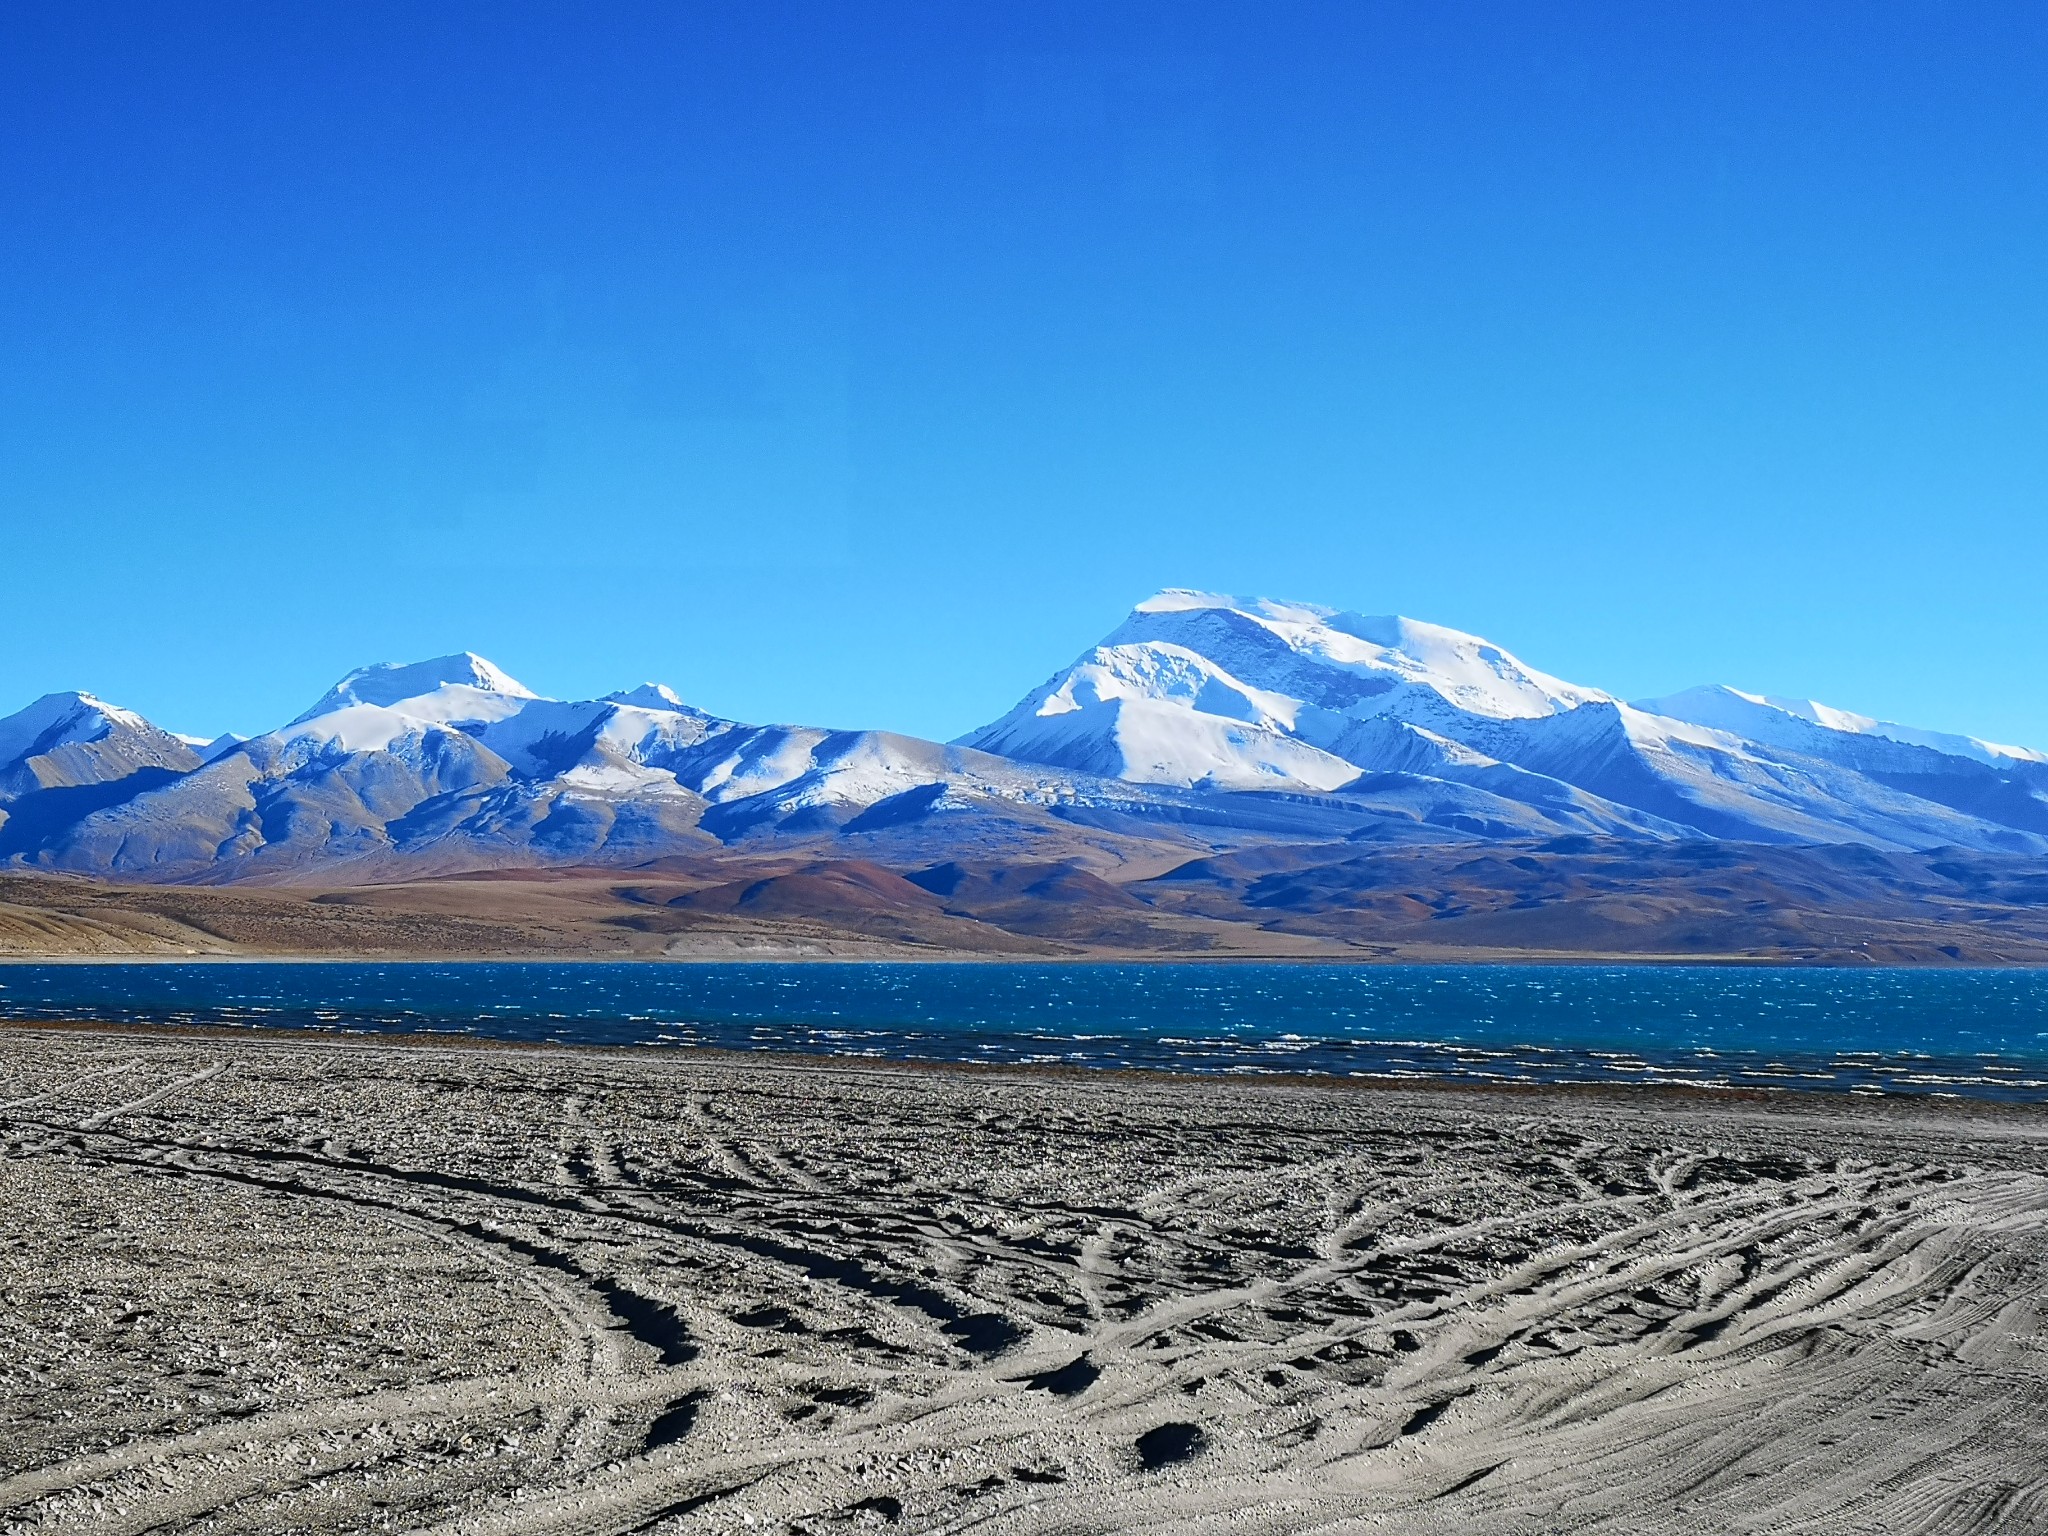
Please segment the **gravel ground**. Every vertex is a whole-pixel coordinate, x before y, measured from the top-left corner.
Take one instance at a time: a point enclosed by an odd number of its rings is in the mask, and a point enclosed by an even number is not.
[[[697,1056],[9,1028],[0,1032],[0,1533],[913,1531],[1932,1532],[2048,1529],[2048,1114],[1932,1103],[1368,1088],[776,1062]]]

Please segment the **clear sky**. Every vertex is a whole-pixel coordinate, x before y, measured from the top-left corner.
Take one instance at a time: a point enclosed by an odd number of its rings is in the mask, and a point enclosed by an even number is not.
[[[0,713],[54,687],[86,687],[183,731],[269,728],[357,663],[478,649],[544,693],[584,696],[655,677],[719,713],[950,736],[999,713],[1163,585],[1188,585],[1406,614],[1481,632],[1540,668],[1634,697],[1712,680],[2048,747],[2048,10],[2036,4],[1198,4],[601,4],[15,4],[0,8]]]

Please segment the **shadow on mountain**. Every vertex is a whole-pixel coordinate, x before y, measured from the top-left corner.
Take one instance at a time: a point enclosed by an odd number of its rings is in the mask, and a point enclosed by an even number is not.
[[[46,788],[16,799],[4,806],[4,820],[0,820],[0,859],[29,852],[57,840],[90,815],[122,804],[138,796],[183,777],[181,770],[172,767],[156,766],[141,768],[118,779]]]

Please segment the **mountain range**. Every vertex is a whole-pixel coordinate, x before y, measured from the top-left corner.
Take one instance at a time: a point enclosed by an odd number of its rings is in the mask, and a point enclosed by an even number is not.
[[[973,855],[1158,873],[1184,861],[1263,847],[1417,847],[1594,839],[1644,847],[1708,842],[2026,857],[2048,855],[2048,753],[1890,724],[1814,703],[1709,687],[1633,703],[1538,671],[1480,637],[1404,618],[1366,616],[1302,604],[1167,591],[1139,605],[1117,629],[999,718],[950,744],[872,730],[748,724],[707,714],[653,683],[583,701],[544,698],[473,653],[355,670],[295,719],[256,738],[191,739],[86,693],[51,693],[0,721],[0,865],[145,883],[365,884],[489,870],[644,867],[720,851],[791,851],[905,868]]]

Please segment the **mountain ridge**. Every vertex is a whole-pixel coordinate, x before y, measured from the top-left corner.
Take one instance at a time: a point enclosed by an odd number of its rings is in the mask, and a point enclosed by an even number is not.
[[[1885,722],[1818,704],[1707,686],[1637,703],[1539,671],[1485,638],[1411,619],[1170,589],[1138,605],[1117,628],[1001,716],[948,744],[882,731],[751,724],[697,710],[664,684],[645,683],[586,701],[546,698],[474,652],[354,669],[296,718],[265,734],[198,745],[87,694],[50,694],[0,721],[0,865],[154,882],[374,880],[503,868],[635,864],[723,847],[805,846],[848,858],[1042,853],[1050,860],[1147,863],[1269,843],[1346,841],[1377,847],[1595,836],[1650,844],[1707,841],[2048,855],[2048,754]]]

